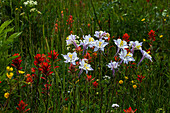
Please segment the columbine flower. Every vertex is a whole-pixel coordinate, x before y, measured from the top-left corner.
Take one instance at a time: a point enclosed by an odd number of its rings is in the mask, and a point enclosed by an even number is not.
[[[143,55],[143,56],[138,64],[139,65],[142,61],[145,57],[146,58],[150,60],[152,63],[152,58],[150,54],[147,54],[149,53],[143,50],[141,50],[141,52]]]
[[[115,108],[119,107],[119,105],[117,104],[112,104],[112,107]]]
[[[70,52],[66,54],[68,55],[64,55],[62,54],[64,58],[65,59],[67,60],[63,62],[67,63],[70,62],[74,65],[76,65],[75,61],[79,59],[77,56],[77,53],[76,52],[70,53]]]
[[[116,54],[115,53],[114,57],[119,53],[120,49],[128,48],[127,42],[120,39],[116,39],[118,40],[114,40],[114,41],[118,48]]]
[[[83,35],[83,39],[85,40],[81,41],[80,39],[80,45],[79,46],[83,45],[83,55],[85,51],[85,50],[89,48],[87,47],[91,47],[92,48],[95,42],[94,38],[93,38],[89,35],[87,36],[86,34],[85,38]]]
[[[3,97],[8,98],[10,94],[8,92],[3,95],[5,96]]]
[[[108,39],[110,36],[110,34],[105,32],[106,31],[95,31],[95,32],[94,36],[100,39],[105,38],[103,39]]]
[[[95,46],[94,51],[96,51],[100,50],[104,52],[104,47],[109,43],[105,42],[105,40],[100,39],[95,41],[97,42],[93,45]]]
[[[91,65],[85,62],[85,59],[82,59],[80,62],[79,70],[80,69],[82,69],[86,71],[86,75],[88,72],[88,71],[92,71],[93,69],[92,70]],[[79,76],[80,76],[80,75],[79,74]]]
[[[117,62],[114,61],[113,63],[111,59],[111,62],[107,65],[105,65],[109,67],[107,68],[111,68],[113,76],[115,76],[115,69],[119,66]]]
[[[121,60],[122,58],[121,64],[123,60],[124,62],[124,63],[128,64],[129,61],[135,61],[134,57],[133,59],[133,54],[129,52],[128,54],[127,51],[128,50],[123,49],[120,54],[119,53]]]
[[[134,112],[130,106],[129,108],[123,111],[126,113],[133,113],[137,110],[136,108]]]
[[[138,43],[140,42],[138,41],[134,41],[136,42],[130,41],[129,46],[132,47],[132,51],[131,49],[133,55],[135,49],[136,50],[142,50],[142,44],[143,42]]]
[[[30,108],[29,108],[25,110],[25,109],[28,104],[26,104],[22,101],[24,100],[21,100],[18,105],[20,107],[16,107],[16,109],[20,112],[24,113],[30,110]]]
[[[118,40],[114,40],[114,41],[118,48],[124,49],[122,48],[128,48],[127,42],[120,39],[116,39]]]
[[[66,39],[67,46],[68,45],[72,44],[77,48],[78,47],[77,42],[76,44],[76,40],[75,42],[77,36],[75,35],[71,35],[73,34],[69,35]]]

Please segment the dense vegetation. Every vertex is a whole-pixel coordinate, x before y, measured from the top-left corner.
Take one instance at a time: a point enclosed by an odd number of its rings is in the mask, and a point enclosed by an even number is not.
[[[69,112],[76,113],[111,113],[133,112],[142,113],[166,113],[170,112],[169,100],[170,96],[169,87],[169,80],[170,76],[169,69],[169,35],[170,31],[169,27],[170,19],[169,8],[170,4],[168,0],[77,0],[39,0],[35,1],[31,0],[1,0],[0,3],[0,88],[0,112],[5,112],[9,113],[16,112],[29,112],[65,113]]]

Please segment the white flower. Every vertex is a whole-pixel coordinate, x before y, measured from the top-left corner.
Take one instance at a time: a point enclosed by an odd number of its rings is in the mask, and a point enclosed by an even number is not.
[[[129,53],[126,52],[128,51],[124,49],[120,52],[119,56],[120,54],[120,58],[124,61],[124,63],[128,64],[129,61],[135,61],[134,57],[133,59],[133,54],[129,52]]]
[[[121,49],[125,48],[128,48],[127,42],[123,40],[119,39],[115,40],[114,39],[115,44],[119,47],[117,48],[123,48]]]
[[[134,43],[134,41],[130,41],[129,44],[130,47],[133,46],[131,47],[135,49],[133,50],[141,50],[142,48],[142,43],[144,42],[140,42],[139,44],[139,41],[135,41]]]
[[[106,81],[106,79],[109,79],[112,78],[106,75],[103,77]]]
[[[74,65],[76,65],[75,61],[79,59],[77,56],[77,53],[76,52],[70,53],[70,52],[66,54],[68,55],[64,55],[62,54],[64,58],[65,59],[67,60],[63,62],[67,63],[69,62],[72,63]]]
[[[34,5],[37,5],[37,1],[36,2],[35,0]]]
[[[30,12],[33,12],[37,10],[36,8],[32,8],[31,10],[30,8]]]
[[[79,70],[80,69],[82,69],[86,71],[86,75],[88,72],[88,71],[92,71],[93,69],[92,70],[91,65],[85,62],[87,59],[82,59],[80,62]]]
[[[105,42],[105,40],[99,39],[98,41],[97,39],[94,45],[95,46],[94,51],[98,51],[98,49],[102,51],[104,51],[104,47],[109,43]]]
[[[95,31],[95,32],[94,36],[100,39],[105,38],[103,39],[108,39],[110,36],[110,34],[105,32],[106,31]]]
[[[109,67],[107,68],[111,68],[111,70],[115,69],[119,66],[117,62],[114,61],[113,63],[111,59],[111,62],[107,65],[105,65]]]
[[[118,107],[120,106],[117,104],[112,104],[112,106],[113,108]]]
[[[151,55],[146,52],[147,51],[141,50],[141,52],[143,55],[143,57],[149,59],[152,63],[152,59]]]
[[[26,7],[27,6],[29,2],[30,1],[27,1],[23,3]]]

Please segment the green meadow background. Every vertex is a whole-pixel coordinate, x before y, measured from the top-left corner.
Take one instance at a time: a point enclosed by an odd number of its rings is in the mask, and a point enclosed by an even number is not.
[[[170,79],[169,66],[169,52],[170,32],[169,23],[170,15],[169,11],[170,3],[168,0],[151,0],[148,2],[145,0],[37,0],[37,5],[31,8],[24,5],[25,0],[0,0],[0,25],[8,21],[9,23],[4,29],[0,28],[0,82],[0,112],[14,113],[18,112],[16,108],[19,102],[18,98],[29,105],[25,108],[30,108],[29,113],[41,113],[45,112],[52,113],[108,113],[122,113],[124,108],[125,109],[132,107],[133,110],[137,109],[136,113],[166,113],[170,112],[170,104],[169,100],[170,96],[169,77]],[[88,73],[99,83],[99,87],[94,88],[92,84],[86,81],[86,75],[84,72],[79,79],[74,75],[68,73],[69,64],[64,63],[64,60],[62,54],[67,54],[66,37],[72,33],[73,34],[79,36],[82,40],[82,36],[90,34],[93,36],[95,32],[100,30],[110,33],[111,38],[105,50],[108,56],[98,55],[94,62],[90,63],[95,71]],[[24,75],[20,75],[20,82],[16,82],[14,79],[9,82],[6,76],[6,67],[11,65],[14,53],[18,53],[21,55],[23,71],[27,74],[31,74],[31,68],[34,67],[34,58],[37,53],[49,55],[47,54],[52,50],[56,50],[59,55],[58,57],[59,61],[53,63],[52,67],[59,66],[59,68],[52,68],[53,74],[48,79],[52,86],[50,88],[48,101],[42,93],[41,94],[43,85],[38,87],[39,97],[35,97],[36,93],[34,84],[31,86],[26,83],[26,87],[22,87],[24,84]],[[128,68],[123,64],[118,73],[116,73],[116,78],[113,78],[111,70],[105,65],[115,58],[112,58],[116,52],[116,48],[113,39],[123,38],[121,37],[127,32],[131,39],[129,40],[143,42],[143,49],[146,50],[150,49],[153,62],[150,62],[147,58],[142,62],[139,67],[133,68]],[[150,30],[154,30],[156,35],[156,41],[152,42],[149,39],[148,34]],[[7,100],[3,95],[12,87],[13,91]],[[135,63],[139,62],[142,56],[140,52],[135,52],[136,59]],[[141,83],[136,79],[138,75],[146,76]],[[132,86],[131,80],[134,80],[137,86],[136,90]],[[117,103],[120,107],[116,109],[112,108],[111,105]],[[112,78],[106,80],[99,78],[106,75]],[[118,81],[123,79],[124,83],[120,85]],[[13,38],[9,36],[17,32]],[[69,19],[72,15],[72,21],[70,24]],[[32,12],[29,10],[33,8],[37,8]],[[125,80],[124,76],[128,76],[129,79]],[[14,70],[14,77],[16,76],[15,69]],[[47,100],[49,105],[46,106]],[[90,51],[92,55],[94,51]],[[17,94],[19,90],[20,95]]]

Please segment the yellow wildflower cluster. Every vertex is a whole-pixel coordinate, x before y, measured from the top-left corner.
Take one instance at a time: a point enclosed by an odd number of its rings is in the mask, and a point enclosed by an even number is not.
[[[7,65],[6,69],[8,72],[7,71],[6,75],[10,80],[12,78],[14,74],[11,72],[9,71],[13,71],[13,68],[8,66]],[[10,72],[10,73],[9,74],[9,72]]]

